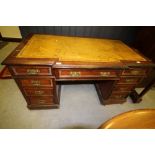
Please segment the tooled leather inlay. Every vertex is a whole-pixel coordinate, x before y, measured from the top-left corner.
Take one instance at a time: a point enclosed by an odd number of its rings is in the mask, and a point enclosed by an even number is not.
[[[120,41],[116,40],[102,39],[89,38],[71,37],[60,36],[48,35],[33,35],[32,37],[24,47],[18,54],[16,57],[19,58],[57,58],[61,61],[67,61],[98,62],[119,62],[120,60],[145,61],[146,61],[143,57],[136,53],[130,48],[126,45]]]

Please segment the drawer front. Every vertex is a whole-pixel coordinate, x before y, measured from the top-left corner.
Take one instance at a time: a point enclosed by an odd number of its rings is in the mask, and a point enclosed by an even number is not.
[[[12,70],[15,76],[16,75],[52,75],[51,68],[52,67],[48,67],[34,66],[14,66],[13,65]]]
[[[118,82],[118,84],[135,84],[140,82],[141,80],[141,78],[121,78]]]
[[[133,76],[145,76],[147,71],[148,70],[141,68],[143,69],[134,69],[124,70],[122,73],[122,75]]]
[[[126,100],[125,98],[111,98],[107,100],[104,100],[104,104],[103,102],[104,105],[117,104],[121,104],[127,101]]]
[[[48,97],[28,97],[30,103],[28,104],[35,105],[49,105],[54,104],[53,99],[54,98],[50,96]]]
[[[118,71],[112,70],[89,70],[75,69],[71,70],[65,69],[63,70],[59,70],[59,77],[62,78],[81,78],[98,77],[102,78],[100,77],[117,77],[118,73]]]
[[[128,92],[132,90],[135,86],[136,85],[117,85],[114,87],[114,91],[119,91],[126,92],[127,91]]]
[[[21,84],[21,85],[25,87],[26,86],[33,86],[37,87],[41,86],[46,87],[53,87],[53,83],[52,79],[48,78],[47,79],[43,79],[37,78],[39,79],[35,78],[30,78],[26,79],[19,79],[19,80]]]
[[[129,93],[128,92],[124,92],[120,93],[121,92],[114,92],[116,91],[112,92],[112,93],[110,97],[110,98],[117,99],[121,99],[127,97]]]
[[[46,88],[48,89],[43,88],[45,89],[31,88],[24,88],[24,91],[27,96],[53,96],[53,89],[51,88]]]

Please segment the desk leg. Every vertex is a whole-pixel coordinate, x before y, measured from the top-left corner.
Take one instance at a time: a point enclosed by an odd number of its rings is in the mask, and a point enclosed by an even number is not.
[[[97,84],[95,84],[95,86],[99,99],[101,104],[105,105],[103,104],[104,102],[103,95],[102,94],[100,88],[99,90],[99,85]]]
[[[155,77],[143,90],[139,95],[135,90],[130,94],[130,96],[134,103],[138,103],[142,101],[142,97],[148,92],[155,83]]]

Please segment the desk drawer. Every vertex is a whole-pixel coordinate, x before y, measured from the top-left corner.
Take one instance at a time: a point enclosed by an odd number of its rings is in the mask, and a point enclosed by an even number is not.
[[[49,105],[54,104],[53,99],[54,98],[50,96],[48,97],[28,97],[28,98],[30,102],[29,104],[34,105]]]
[[[141,69],[134,69],[124,70],[122,73],[122,75],[129,76],[145,76],[147,71],[147,70],[143,68]]]
[[[19,80],[21,84],[21,85],[25,87],[26,86],[30,86],[41,87],[39,86],[48,87],[53,87],[53,80],[49,78],[45,79],[37,78],[29,78],[25,79],[19,79]]]
[[[41,88],[43,89],[39,88],[40,89],[31,87],[29,88],[24,88],[24,91],[27,96],[53,96],[53,89],[51,88]]]
[[[51,68],[52,67],[37,66],[14,66],[13,65],[12,70],[15,76],[16,75],[52,75]]]
[[[117,85],[114,87],[114,91],[118,91],[127,92],[131,91],[135,86],[136,85]]]
[[[91,70],[75,69],[62,69],[64,70],[59,70],[59,78],[86,78],[93,77],[91,78],[96,77],[117,77],[118,73],[118,71],[114,70]]]
[[[110,97],[110,98],[117,99],[122,99],[127,97],[129,93],[130,92],[120,92],[122,93],[114,91],[113,91]]]
[[[121,78],[118,82],[118,84],[135,84],[140,82],[142,78],[138,78],[134,77],[136,78],[132,77],[132,78],[127,77],[125,78]]]

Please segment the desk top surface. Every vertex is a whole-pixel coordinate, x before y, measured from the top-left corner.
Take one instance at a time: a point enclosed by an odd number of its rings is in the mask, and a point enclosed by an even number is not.
[[[120,62],[121,60],[134,61],[146,61],[146,59],[137,53],[122,42],[118,40],[102,39],[91,38],[71,37],[62,36],[50,35],[33,35],[22,49],[17,55],[16,58],[58,58],[60,62],[61,61],[70,61],[91,62]]]

